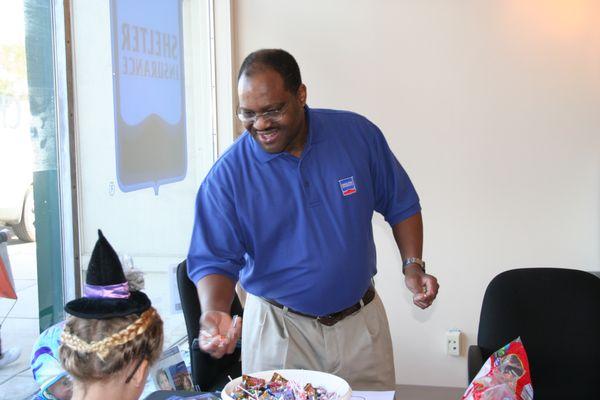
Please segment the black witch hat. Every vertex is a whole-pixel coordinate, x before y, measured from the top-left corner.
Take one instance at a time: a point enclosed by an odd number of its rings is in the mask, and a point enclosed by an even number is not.
[[[133,314],[140,314],[150,308],[151,303],[146,294],[140,291],[130,291],[121,263],[116,253],[99,229],[98,231],[99,237],[94,247],[87,271],[86,282],[84,289],[84,297],[71,301],[65,305],[65,311],[77,317],[87,319],[105,319],[125,316]]]

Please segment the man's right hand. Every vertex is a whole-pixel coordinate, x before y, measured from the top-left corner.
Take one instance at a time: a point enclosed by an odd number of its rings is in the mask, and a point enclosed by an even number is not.
[[[242,322],[242,318],[237,316],[233,318],[227,313],[219,311],[205,311],[201,317],[200,322],[199,345],[200,349],[211,355],[214,358],[221,358],[226,354],[230,354],[234,352],[238,340],[241,336]]]

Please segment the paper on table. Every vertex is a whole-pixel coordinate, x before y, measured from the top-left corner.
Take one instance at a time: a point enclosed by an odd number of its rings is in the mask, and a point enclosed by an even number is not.
[[[356,391],[352,390],[352,396],[351,400],[394,400],[395,391]]]

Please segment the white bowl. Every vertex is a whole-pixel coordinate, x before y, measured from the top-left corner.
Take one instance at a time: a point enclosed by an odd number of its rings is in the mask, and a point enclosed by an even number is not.
[[[281,369],[279,370],[264,371],[247,374],[253,377],[264,379],[268,382],[271,378],[274,372],[279,373],[285,379],[294,381],[303,386],[309,383],[315,387],[323,387],[329,392],[335,392],[338,396],[339,400],[348,400],[352,397],[352,392],[348,383],[343,379],[331,374],[317,371],[293,369]],[[230,395],[242,381],[242,377],[238,377],[227,384],[222,390],[221,395],[223,400],[234,400]]]

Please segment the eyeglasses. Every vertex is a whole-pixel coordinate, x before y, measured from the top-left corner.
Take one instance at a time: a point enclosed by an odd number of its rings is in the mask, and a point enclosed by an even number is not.
[[[256,123],[257,120],[262,117],[264,119],[270,121],[277,121],[281,119],[286,112],[288,103],[286,102],[281,106],[277,108],[260,113],[257,113],[250,111],[238,108],[237,115],[241,122],[245,124],[250,123]]]

